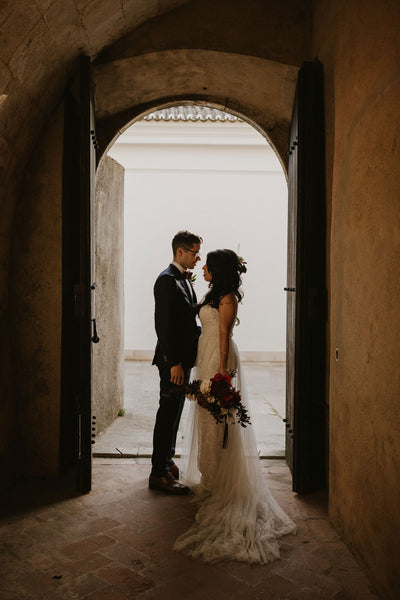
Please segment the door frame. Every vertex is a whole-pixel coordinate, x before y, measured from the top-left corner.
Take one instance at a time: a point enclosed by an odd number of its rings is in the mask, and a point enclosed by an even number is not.
[[[92,197],[96,159],[95,151],[98,147],[95,130],[91,61],[89,57],[80,57],[80,77],[86,79],[87,85],[80,85],[80,103],[86,105],[80,124],[80,171],[81,179],[80,196],[86,198],[86,204],[81,213],[84,225],[81,229],[80,243],[86,257],[81,259],[81,275],[78,293],[82,303],[81,309],[84,321],[80,340],[80,347],[85,349],[86,355],[82,358],[80,368],[80,388],[84,390],[84,394],[76,400],[79,419],[78,425],[80,445],[86,449],[86,455],[79,459],[79,489],[89,491],[91,483],[91,451],[87,453],[87,447],[91,448],[92,428],[96,426],[92,420],[90,402],[91,343],[91,299],[90,286],[92,281],[91,274],[91,227],[92,213],[91,209]],[[301,492],[309,491],[313,487],[321,487],[321,469],[318,474],[317,481],[305,483],[301,479],[306,471],[311,472],[311,463],[304,459],[304,448],[308,453],[309,446],[300,425],[301,421],[305,421],[304,408],[308,405],[304,393],[309,390],[310,378],[310,364],[301,357],[303,346],[301,342],[307,336],[304,324],[298,318],[296,322],[295,381],[295,402],[293,468],[294,490]],[[305,280],[302,267],[296,270],[303,275],[296,283],[296,290],[307,289],[307,294],[297,293],[296,310],[311,313],[317,308],[319,315],[324,314],[323,325],[319,325],[320,340],[325,339],[326,319],[326,284],[322,292],[310,286],[310,281],[303,285]],[[197,98],[189,97],[170,98],[152,102],[151,106],[132,108],[132,119],[163,105],[181,102],[196,102]],[[312,419],[323,425],[320,429],[324,433],[318,445],[321,451],[319,462],[325,466],[325,432],[326,406],[325,402],[319,402],[323,405],[317,416],[318,408]],[[305,86],[317,87],[318,76],[310,79],[305,73],[316,72],[315,63],[305,63],[300,71],[299,82],[303,80]],[[299,165],[304,165],[314,157],[317,161],[322,158],[323,166],[323,150],[318,157],[315,153],[315,143],[305,147],[299,158]],[[310,258],[310,246],[301,234],[299,240],[299,260],[304,266],[304,258]],[[302,180],[312,189],[315,182],[315,170],[311,173],[305,174]],[[317,363],[324,368],[319,372],[325,377],[326,361],[326,344],[323,344],[323,355]],[[301,104],[308,115],[312,114],[316,101]],[[241,115],[259,130],[263,131],[261,127],[241,112]],[[324,252],[320,255],[325,269],[325,243],[326,237],[324,232]],[[310,206],[304,212],[306,223],[310,212]],[[315,422],[306,429],[315,433]],[[325,226],[325,217],[321,220],[322,212],[318,219]],[[317,111],[323,125],[323,113]],[[103,137],[108,138],[109,131],[103,131]],[[327,392],[323,382],[323,398]],[[109,145],[103,141],[102,145],[104,149]],[[322,209],[325,216],[325,198]],[[201,103],[208,102],[202,97]],[[323,168],[317,171],[323,174]]]
[[[325,145],[323,67],[319,61],[305,62],[299,72],[290,133],[289,166],[289,197],[288,210],[294,213],[291,217],[295,219],[293,235],[288,237],[288,278],[287,328],[288,366],[286,433],[286,458],[293,474],[293,491],[304,493],[327,487],[326,458],[328,449],[327,426],[328,407],[326,399],[327,347],[326,216],[325,168]],[[290,268],[289,257],[294,261]]]
[[[62,346],[61,369],[60,450],[60,472],[75,471],[78,490],[86,494],[91,488],[91,462],[92,430],[95,426],[91,413],[91,399],[92,339],[91,335],[92,303],[92,223],[95,187],[96,157],[95,115],[94,110],[92,66],[90,57],[81,55],[76,63],[73,75],[67,86],[65,98],[63,165],[62,236]]]

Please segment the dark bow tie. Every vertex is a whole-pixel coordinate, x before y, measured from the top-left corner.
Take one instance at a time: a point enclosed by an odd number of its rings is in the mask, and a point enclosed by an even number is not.
[[[191,271],[184,271],[182,274],[182,279],[186,279],[186,280],[190,281],[191,278],[193,274]]]

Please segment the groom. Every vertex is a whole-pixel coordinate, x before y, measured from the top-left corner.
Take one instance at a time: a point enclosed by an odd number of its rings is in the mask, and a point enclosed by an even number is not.
[[[187,270],[195,267],[200,258],[199,254],[202,238],[187,231],[180,231],[172,239],[173,261],[158,277],[154,286],[155,306],[155,327],[158,339],[153,362],[158,367],[160,378],[160,399],[153,436],[152,470],[149,479],[149,488],[161,490],[173,494],[187,494],[190,489],[179,482],[179,470],[173,461],[177,433],[185,399],[185,394],[168,394],[177,387],[188,383],[191,369],[195,362],[200,328],[196,325],[195,305],[197,301]]]

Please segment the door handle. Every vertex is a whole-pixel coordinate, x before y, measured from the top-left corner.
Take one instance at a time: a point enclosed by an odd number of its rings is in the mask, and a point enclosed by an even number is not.
[[[296,291],[294,287],[286,287],[285,286],[284,291],[292,292]]]
[[[98,337],[97,333],[96,324],[96,320],[94,319],[92,319],[93,325],[93,335],[91,339],[92,342],[94,343],[98,343],[100,338]]]

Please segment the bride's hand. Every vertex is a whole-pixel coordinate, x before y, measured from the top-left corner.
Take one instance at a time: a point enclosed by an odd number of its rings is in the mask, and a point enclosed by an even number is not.
[[[224,376],[229,376],[229,371],[225,368],[223,368],[219,370],[218,373]]]

